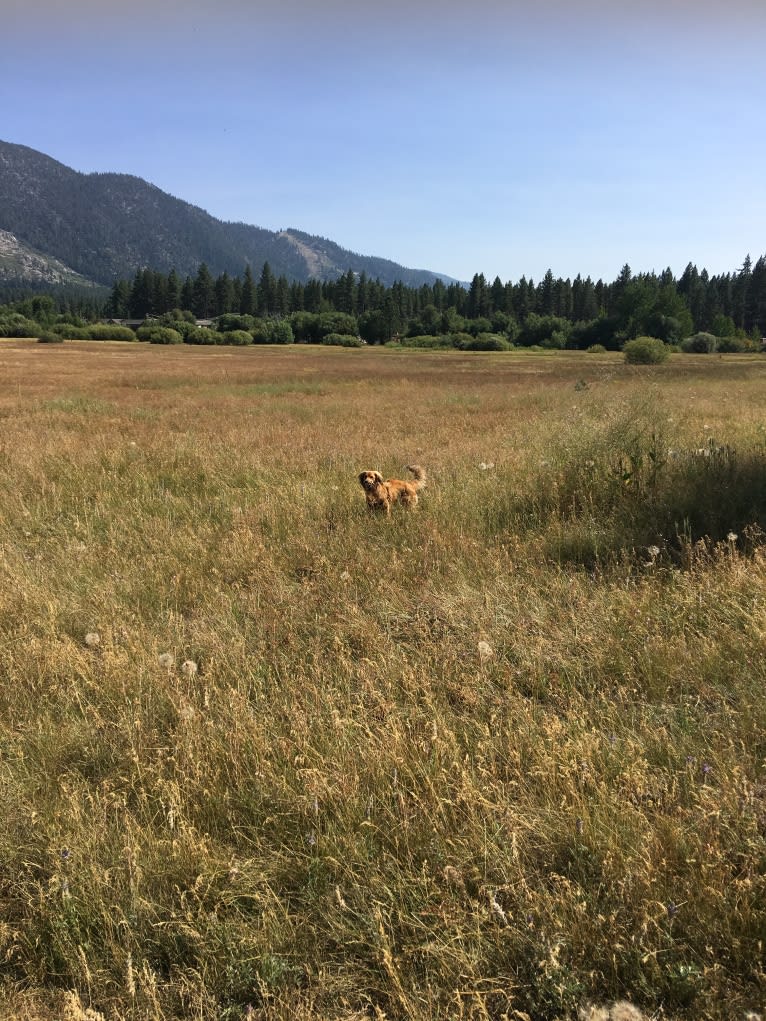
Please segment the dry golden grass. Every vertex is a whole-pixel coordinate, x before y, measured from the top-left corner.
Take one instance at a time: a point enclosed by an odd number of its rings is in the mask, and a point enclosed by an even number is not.
[[[89,343],[48,346],[19,342],[0,344],[0,796],[0,1016],[23,1019],[268,1019],[607,1018],[741,1018],[764,1007],[763,941],[766,936],[765,558],[747,515],[761,523],[766,363],[755,357],[678,357],[658,368],[629,368],[617,356],[441,353],[376,350],[171,348]],[[367,515],[356,475],[366,466],[394,475],[415,460],[431,479],[416,513],[378,520]],[[646,545],[646,506],[669,520],[701,481],[711,489],[708,519],[725,530],[708,542],[663,532],[655,555]]]

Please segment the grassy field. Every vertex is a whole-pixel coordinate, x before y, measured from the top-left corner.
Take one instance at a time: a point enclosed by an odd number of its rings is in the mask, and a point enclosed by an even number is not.
[[[299,1021],[592,1018],[743,1019],[766,1008],[766,557],[766,358],[677,356],[656,369],[626,366],[618,355],[516,353],[497,355],[304,348],[221,349],[87,343],[52,345],[0,343],[0,1017],[36,1021],[295,1019]],[[355,476],[366,467],[398,475],[413,461],[427,468],[430,483],[415,514],[369,517]]]

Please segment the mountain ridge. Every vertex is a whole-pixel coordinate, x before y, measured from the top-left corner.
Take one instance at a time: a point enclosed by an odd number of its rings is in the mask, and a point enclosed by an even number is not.
[[[51,282],[56,284],[64,269],[87,282],[106,285],[144,268],[193,276],[203,261],[214,275],[224,272],[240,277],[248,264],[256,273],[267,261],[275,275],[302,282],[312,278],[333,280],[350,270],[390,284],[399,281],[411,287],[441,279],[448,284],[455,279],[432,271],[407,268],[390,260],[351,252],[327,238],[311,235],[294,227],[277,232],[242,222],[224,221],[134,175],[108,172],[82,173],[30,147],[0,140],[0,230],[14,237],[17,243],[36,254],[35,282],[40,283],[42,271],[39,260],[51,259]],[[26,261],[20,259],[19,280],[24,279]]]

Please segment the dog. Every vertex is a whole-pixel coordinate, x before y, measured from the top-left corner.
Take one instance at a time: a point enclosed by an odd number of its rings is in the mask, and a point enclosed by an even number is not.
[[[408,509],[414,508],[418,502],[418,492],[426,486],[426,473],[419,465],[406,466],[415,478],[413,482],[396,479],[390,479],[384,480],[380,472],[372,470],[362,471],[359,476],[359,481],[365,493],[367,507],[370,512],[383,511],[390,517],[392,508],[395,503],[399,503]]]

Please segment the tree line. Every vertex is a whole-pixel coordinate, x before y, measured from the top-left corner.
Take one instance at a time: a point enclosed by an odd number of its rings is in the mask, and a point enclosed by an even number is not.
[[[274,274],[266,261],[256,279],[249,264],[239,278],[225,272],[214,278],[204,262],[193,277],[141,268],[131,279],[116,280],[108,293],[78,293],[76,289],[59,289],[53,298],[11,294],[16,312],[44,322],[43,308],[66,314],[70,319],[91,322],[101,318],[141,320],[176,319],[181,309],[191,318],[206,320],[236,315],[264,322],[289,318],[297,339],[312,339],[318,316],[343,315],[344,333],[354,333],[369,343],[383,343],[395,338],[427,346],[445,337],[483,338],[483,345],[500,349],[510,343],[530,346],[584,348],[597,344],[615,350],[634,337],[651,336],[673,345],[701,331],[719,338],[739,338],[757,343],[766,333],[766,255],[753,262],[749,255],[736,271],[714,276],[690,263],[678,279],[671,271],[634,274],[626,264],[614,281],[555,277],[550,269],[538,282],[523,276],[517,282],[489,281],[479,272],[467,286],[439,281],[412,287],[399,282],[389,286],[351,270],[334,280],[299,282]]]
[[[550,269],[538,282],[523,276],[517,282],[489,281],[478,272],[468,286],[438,281],[413,288],[397,282],[390,286],[351,271],[332,281],[298,282],[275,276],[266,261],[257,279],[248,265],[240,279],[224,272],[214,279],[204,262],[193,277],[142,269],[130,280],[115,281],[104,311],[114,318],[142,319],[161,316],[179,308],[190,311],[199,319],[210,319],[231,313],[266,318],[300,313],[340,312],[356,317],[359,333],[367,342],[384,342],[396,336],[436,336],[464,330],[502,335],[514,342],[579,347],[597,343],[614,348],[635,336],[650,335],[672,344],[701,330],[720,337],[739,335],[757,339],[766,334],[766,255],[753,263],[749,255],[737,271],[713,276],[690,263],[678,279],[671,271],[633,274],[627,264],[612,283],[578,275],[575,279],[555,277]]]

